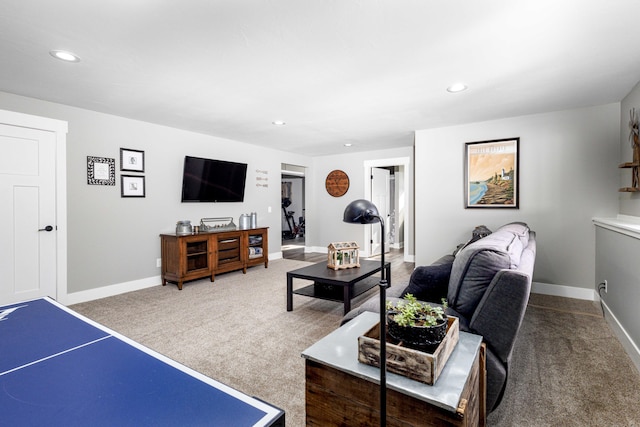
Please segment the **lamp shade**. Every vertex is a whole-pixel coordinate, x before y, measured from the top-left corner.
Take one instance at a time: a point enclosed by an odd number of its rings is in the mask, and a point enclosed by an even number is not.
[[[356,223],[367,224],[380,222],[380,216],[377,208],[374,204],[367,200],[359,199],[350,203],[345,209],[343,216],[343,221],[349,223]]]

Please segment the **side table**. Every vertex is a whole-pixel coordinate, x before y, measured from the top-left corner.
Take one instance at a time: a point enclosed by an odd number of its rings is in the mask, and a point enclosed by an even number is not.
[[[308,426],[319,425],[379,425],[379,384],[380,372],[378,368],[358,362],[358,336],[362,335],[379,321],[379,313],[365,312],[306,349],[301,355],[306,359],[306,422]],[[387,426],[393,426],[484,426],[486,422],[486,384],[485,351],[481,336],[460,332],[459,340],[435,385],[431,386],[393,373],[387,373]]]

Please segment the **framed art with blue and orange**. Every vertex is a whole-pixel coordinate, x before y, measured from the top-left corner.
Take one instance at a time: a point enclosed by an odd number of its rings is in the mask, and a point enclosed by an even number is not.
[[[465,208],[519,208],[519,147],[520,137],[514,138],[472,142],[465,143],[465,160],[464,175],[465,191]]]

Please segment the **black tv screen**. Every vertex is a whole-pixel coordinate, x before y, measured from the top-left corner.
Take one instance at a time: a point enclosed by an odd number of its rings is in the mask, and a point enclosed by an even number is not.
[[[181,202],[242,202],[244,198],[247,165],[248,164],[186,156],[184,163],[182,194]]]

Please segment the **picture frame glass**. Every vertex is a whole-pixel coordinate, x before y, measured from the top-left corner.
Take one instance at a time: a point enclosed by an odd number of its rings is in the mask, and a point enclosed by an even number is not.
[[[505,139],[465,143],[465,208],[519,208],[519,138]]]
[[[121,197],[145,197],[145,180],[144,176],[121,175]]]
[[[144,172],[144,151],[121,148],[120,151],[120,155],[121,171]]]
[[[110,167],[109,163],[103,162],[94,162],[94,178],[98,180],[108,180],[110,176]]]

